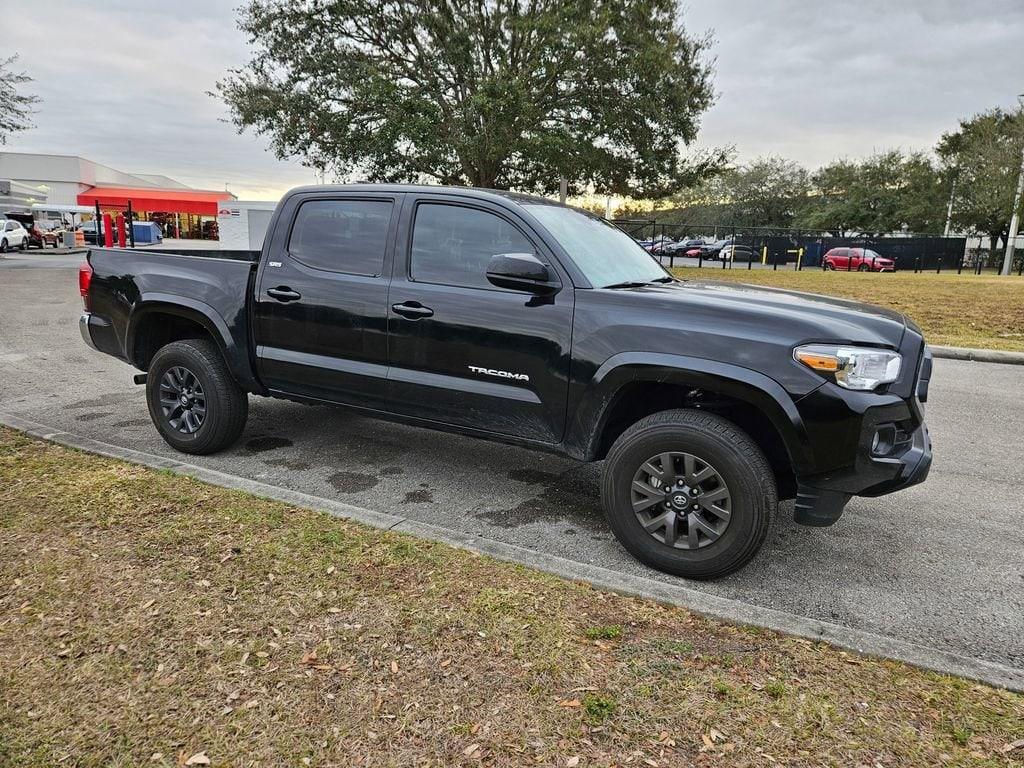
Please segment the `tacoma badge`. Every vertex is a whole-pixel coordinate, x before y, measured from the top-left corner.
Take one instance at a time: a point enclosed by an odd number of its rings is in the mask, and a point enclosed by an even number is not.
[[[527,382],[529,381],[529,376],[525,374],[515,373],[493,369],[484,368],[470,365],[468,367],[472,372],[485,375]]]

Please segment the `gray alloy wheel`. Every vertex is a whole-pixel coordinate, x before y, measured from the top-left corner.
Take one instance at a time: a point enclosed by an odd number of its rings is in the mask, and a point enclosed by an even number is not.
[[[168,425],[173,429],[184,434],[193,434],[201,428],[205,420],[207,411],[206,395],[199,380],[193,372],[182,366],[175,366],[168,369],[161,378],[159,389],[161,409]]]
[[[631,504],[637,519],[650,536],[663,544],[685,550],[695,550],[712,544],[723,535],[730,522],[732,506],[732,495],[722,475],[709,463],[690,453],[678,452],[664,452],[647,459],[634,474],[631,489]]]

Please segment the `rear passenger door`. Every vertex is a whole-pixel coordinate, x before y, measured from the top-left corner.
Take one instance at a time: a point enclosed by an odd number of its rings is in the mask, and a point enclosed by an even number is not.
[[[294,197],[285,204],[272,232],[257,278],[254,306],[254,332],[258,369],[265,386],[276,392],[374,408],[383,407],[387,365],[387,298],[391,258],[402,194],[319,194]]]
[[[572,325],[573,286],[535,232],[511,209],[483,200],[436,195],[408,196],[399,235],[389,305],[390,368],[388,386],[388,409],[397,413],[471,429],[547,443],[559,442],[564,431]],[[531,253],[547,264],[563,288],[552,296],[538,297],[528,292],[498,288],[487,281],[486,270],[492,256],[505,253]]]

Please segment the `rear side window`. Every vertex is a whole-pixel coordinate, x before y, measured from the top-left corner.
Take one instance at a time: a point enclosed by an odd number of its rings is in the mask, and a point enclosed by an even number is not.
[[[467,287],[494,288],[486,279],[487,266],[493,256],[506,253],[534,253],[534,247],[518,228],[497,215],[481,210],[446,204],[420,204],[417,209],[413,233],[410,267],[410,276],[415,281]]]
[[[301,263],[314,268],[350,274],[376,277],[382,273],[387,236],[394,203],[386,200],[315,200],[303,203],[299,208],[291,234],[288,249],[290,255]]]

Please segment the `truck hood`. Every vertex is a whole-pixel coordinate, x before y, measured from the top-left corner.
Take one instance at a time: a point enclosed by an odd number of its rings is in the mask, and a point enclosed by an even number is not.
[[[877,346],[901,350],[908,325],[906,318],[898,312],[858,302],[800,292],[704,279],[694,279],[622,289],[595,289],[578,292],[574,342],[594,349],[593,357],[624,350],[681,354],[725,362],[768,373],[795,395],[801,395],[821,385],[823,379],[792,359],[792,349],[797,345],[816,342]]]
[[[688,279],[676,283],[657,284],[619,291],[633,294],[638,302],[656,304],[670,311],[674,307],[703,316],[710,311],[725,321],[754,321],[764,324],[766,330],[774,330],[773,336],[786,335],[794,342],[812,339],[865,344],[876,344],[899,348],[908,320],[902,313],[881,307],[850,300],[797,291],[714,280]]]

